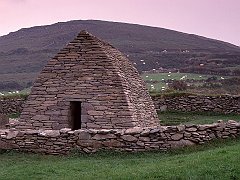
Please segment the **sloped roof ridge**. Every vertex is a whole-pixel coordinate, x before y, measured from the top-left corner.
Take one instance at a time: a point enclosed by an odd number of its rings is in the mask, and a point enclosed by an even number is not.
[[[98,38],[87,31],[85,30],[81,30],[77,37],[76,38],[76,39],[80,37],[87,37],[92,39],[99,43],[99,45],[105,46],[109,46],[115,49],[112,45],[107,42],[106,42],[103,40]]]

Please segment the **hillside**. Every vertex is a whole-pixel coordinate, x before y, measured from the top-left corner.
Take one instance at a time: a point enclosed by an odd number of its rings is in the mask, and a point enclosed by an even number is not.
[[[68,42],[72,40],[80,30],[84,29],[106,41],[110,42],[128,56],[135,64],[139,71],[149,71],[153,69],[170,68],[176,68],[186,72],[195,72],[219,74],[231,74],[238,73],[240,66],[240,48],[231,44],[195,35],[178,32],[161,28],[151,27],[132,24],[110,22],[90,20],[80,20],[58,23],[51,25],[28,28],[22,29],[4,36],[0,37],[0,90],[19,89],[31,86],[32,81],[36,78],[36,76],[51,57]],[[204,64],[204,67],[199,68],[199,64]]]

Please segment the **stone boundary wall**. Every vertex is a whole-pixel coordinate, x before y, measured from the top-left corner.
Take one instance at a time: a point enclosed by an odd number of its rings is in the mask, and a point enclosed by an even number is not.
[[[69,152],[77,150],[83,152],[90,153],[105,149],[105,150],[128,151],[132,152],[141,151],[156,150],[165,151],[169,149],[205,143],[214,139],[221,138],[221,139],[233,137],[234,138],[240,136],[240,122],[230,120],[226,123],[222,122],[206,125],[190,125],[168,126],[164,126],[152,128],[136,128],[120,130],[115,129],[107,130],[90,130],[84,129],[72,131],[70,129],[52,130],[32,130],[18,131],[14,129],[10,129],[0,130],[0,149],[12,149],[29,152],[48,154],[68,154]]]
[[[230,96],[226,95],[222,96],[205,96],[201,95],[197,96],[189,95],[188,96],[174,97],[167,97],[153,96],[152,98],[154,102],[154,104],[157,110],[166,111],[166,110],[175,111],[200,112],[214,112],[228,114],[233,113],[240,114],[240,96]]]
[[[0,113],[0,130],[2,128],[6,128],[6,125],[9,124],[9,118],[7,117],[8,116]]]
[[[0,99],[0,114],[5,114],[20,113],[22,111],[24,102],[26,101],[25,98],[12,99],[8,99],[8,98],[6,99]]]
[[[230,96],[226,95],[222,96],[206,96],[202,95],[196,96],[190,95],[188,96],[173,97],[169,96],[164,97],[158,96],[152,96],[153,101],[155,106],[157,110],[166,111],[164,110],[176,111],[199,112],[215,112],[227,114],[231,113],[235,113],[240,114],[240,96]],[[19,98],[17,99],[10,99],[0,100],[0,113],[3,114],[10,114],[19,112],[19,114],[22,110],[23,103],[27,100]]]

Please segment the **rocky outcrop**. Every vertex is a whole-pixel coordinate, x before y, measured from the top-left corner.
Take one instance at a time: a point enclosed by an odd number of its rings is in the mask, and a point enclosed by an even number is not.
[[[100,130],[88,129],[82,129],[73,131],[70,129],[66,128],[59,130],[29,130],[19,131],[15,129],[0,130],[0,149],[16,149],[22,151],[49,154],[67,154],[73,150],[89,153],[95,152],[102,149],[126,151],[132,151],[130,152],[141,151],[156,150],[165,151],[172,148],[177,148],[186,146],[190,146],[198,144],[202,144],[217,138],[225,139],[226,138],[234,138],[240,136],[240,122],[236,122],[231,120],[226,123],[220,121],[217,123],[205,125],[190,125],[168,126],[164,126],[153,128],[142,128],[120,129],[104,129]]]

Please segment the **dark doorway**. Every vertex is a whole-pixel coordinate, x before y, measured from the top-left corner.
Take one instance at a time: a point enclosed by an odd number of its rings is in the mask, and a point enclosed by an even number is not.
[[[81,128],[81,112],[82,114],[81,109],[81,102],[77,101],[74,101],[70,102],[71,120],[71,126],[72,130],[82,129]]]

